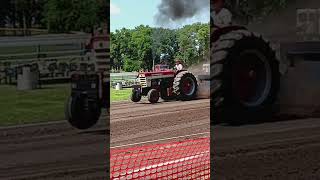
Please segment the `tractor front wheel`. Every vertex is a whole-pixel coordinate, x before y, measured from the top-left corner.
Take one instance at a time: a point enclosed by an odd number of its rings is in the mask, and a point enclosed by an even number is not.
[[[149,102],[152,103],[157,103],[159,99],[159,92],[155,89],[151,89],[148,93],[147,95],[148,99]]]
[[[81,129],[87,129],[91,127],[97,123],[101,114],[101,109],[98,103],[89,101],[86,97],[78,96],[70,96],[67,101],[66,103],[65,110],[65,114],[66,118],[71,125],[76,128]]]
[[[141,99],[141,92],[137,89],[132,89],[131,100],[133,102],[139,102]]]

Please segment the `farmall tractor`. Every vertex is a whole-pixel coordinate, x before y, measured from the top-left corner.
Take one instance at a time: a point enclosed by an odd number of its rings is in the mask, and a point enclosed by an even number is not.
[[[212,124],[224,122],[235,124],[241,124],[250,121],[254,122],[268,120],[282,114],[286,115],[303,116],[319,115],[320,105],[320,43],[319,38],[320,33],[319,28],[317,28],[318,40],[302,39],[298,39],[292,42],[284,42],[271,43],[264,39],[261,35],[251,32],[244,27],[238,26],[230,26],[225,28],[213,27],[213,32],[211,38],[211,92]],[[297,24],[301,23],[299,17],[301,17],[302,24],[306,27],[320,27],[319,20],[313,17],[320,17],[320,10],[311,11],[306,9],[307,12],[300,10],[298,13]],[[271,45],[278,48],[271,48]],[[311,28],[303,28],[306,30]]]
[[[73,127],[80,129],[86,129],[91,127],[97,123],[101,114],[101,109],[104,108],[109,109],[109,95],[110,91],[109,82],[109,71],[108,73],[109,65],[109,37],[108,33],[106,29],[98,29],[91,38],[86,48],[91,57],[95,63],[95,69],[94,71],[90,68],[80,71],[76,71],[71,74],[71,92],[70,96],[67,101],[65,108],[65,114],[66,118]]]
[[[185,101],[194,99],[196,97],[198,85],[197,80],[194,75],[190,72],[186,70],[175,71],[170,69],[168,65],[156,65],[153,72],[139,72],[137,80],[138,84],[133,86],[131,98],[132,102],[139,102],[143,96],[147,96],[150,103],[157,103],[160,97],[165,101],[174,99],[181,100]]]

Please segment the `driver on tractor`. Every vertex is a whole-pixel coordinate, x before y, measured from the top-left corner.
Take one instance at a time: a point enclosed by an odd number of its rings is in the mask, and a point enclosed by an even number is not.
[[[224,8],[225,0],[213,0],[213,6],[214,10],[212,14],[213,18],[213,24],[215,28],[221,28],[229,26],[232,24],[232,15],[230,11],[228,9]]]
[[[176,62],[175,69],[178,71],[184,70],[182,69],[184,68],[180,60],[176,60]]]

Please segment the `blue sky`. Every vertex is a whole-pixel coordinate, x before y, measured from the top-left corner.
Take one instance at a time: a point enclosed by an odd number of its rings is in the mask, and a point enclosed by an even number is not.
[[[154,17],[157,12],[157,8],[161,1],[162,0],[111,0],[111,6],[110,4],[111,12],[111,31],[113,32],[117,29],[125,28],[132,29],[137,26],[142,24],[147,25],[154,27],[160,26],[155,23]],[[203,11],[199,14],[192,18],[186,20],[182,22],[167,24],[163,27],[170,28],[178,28],[184,25],[189,24],[196,22],[209,22],[210,16],[209,8],[208,11]]]

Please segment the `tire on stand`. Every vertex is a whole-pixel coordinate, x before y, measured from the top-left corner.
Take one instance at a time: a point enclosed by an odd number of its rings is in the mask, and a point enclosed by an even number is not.
[[[223,35],[212,45],[211,62],[211,92],[212,124],[223,122],[227,122],[233,124],[240,124],[255,120],[260,120],[272,115],[272,107],[276,99],[279,89],[280,78],[279,67],[279,63],[276,58],[275,53],[267,42],[260,36],[245,30],[236,30]]]

